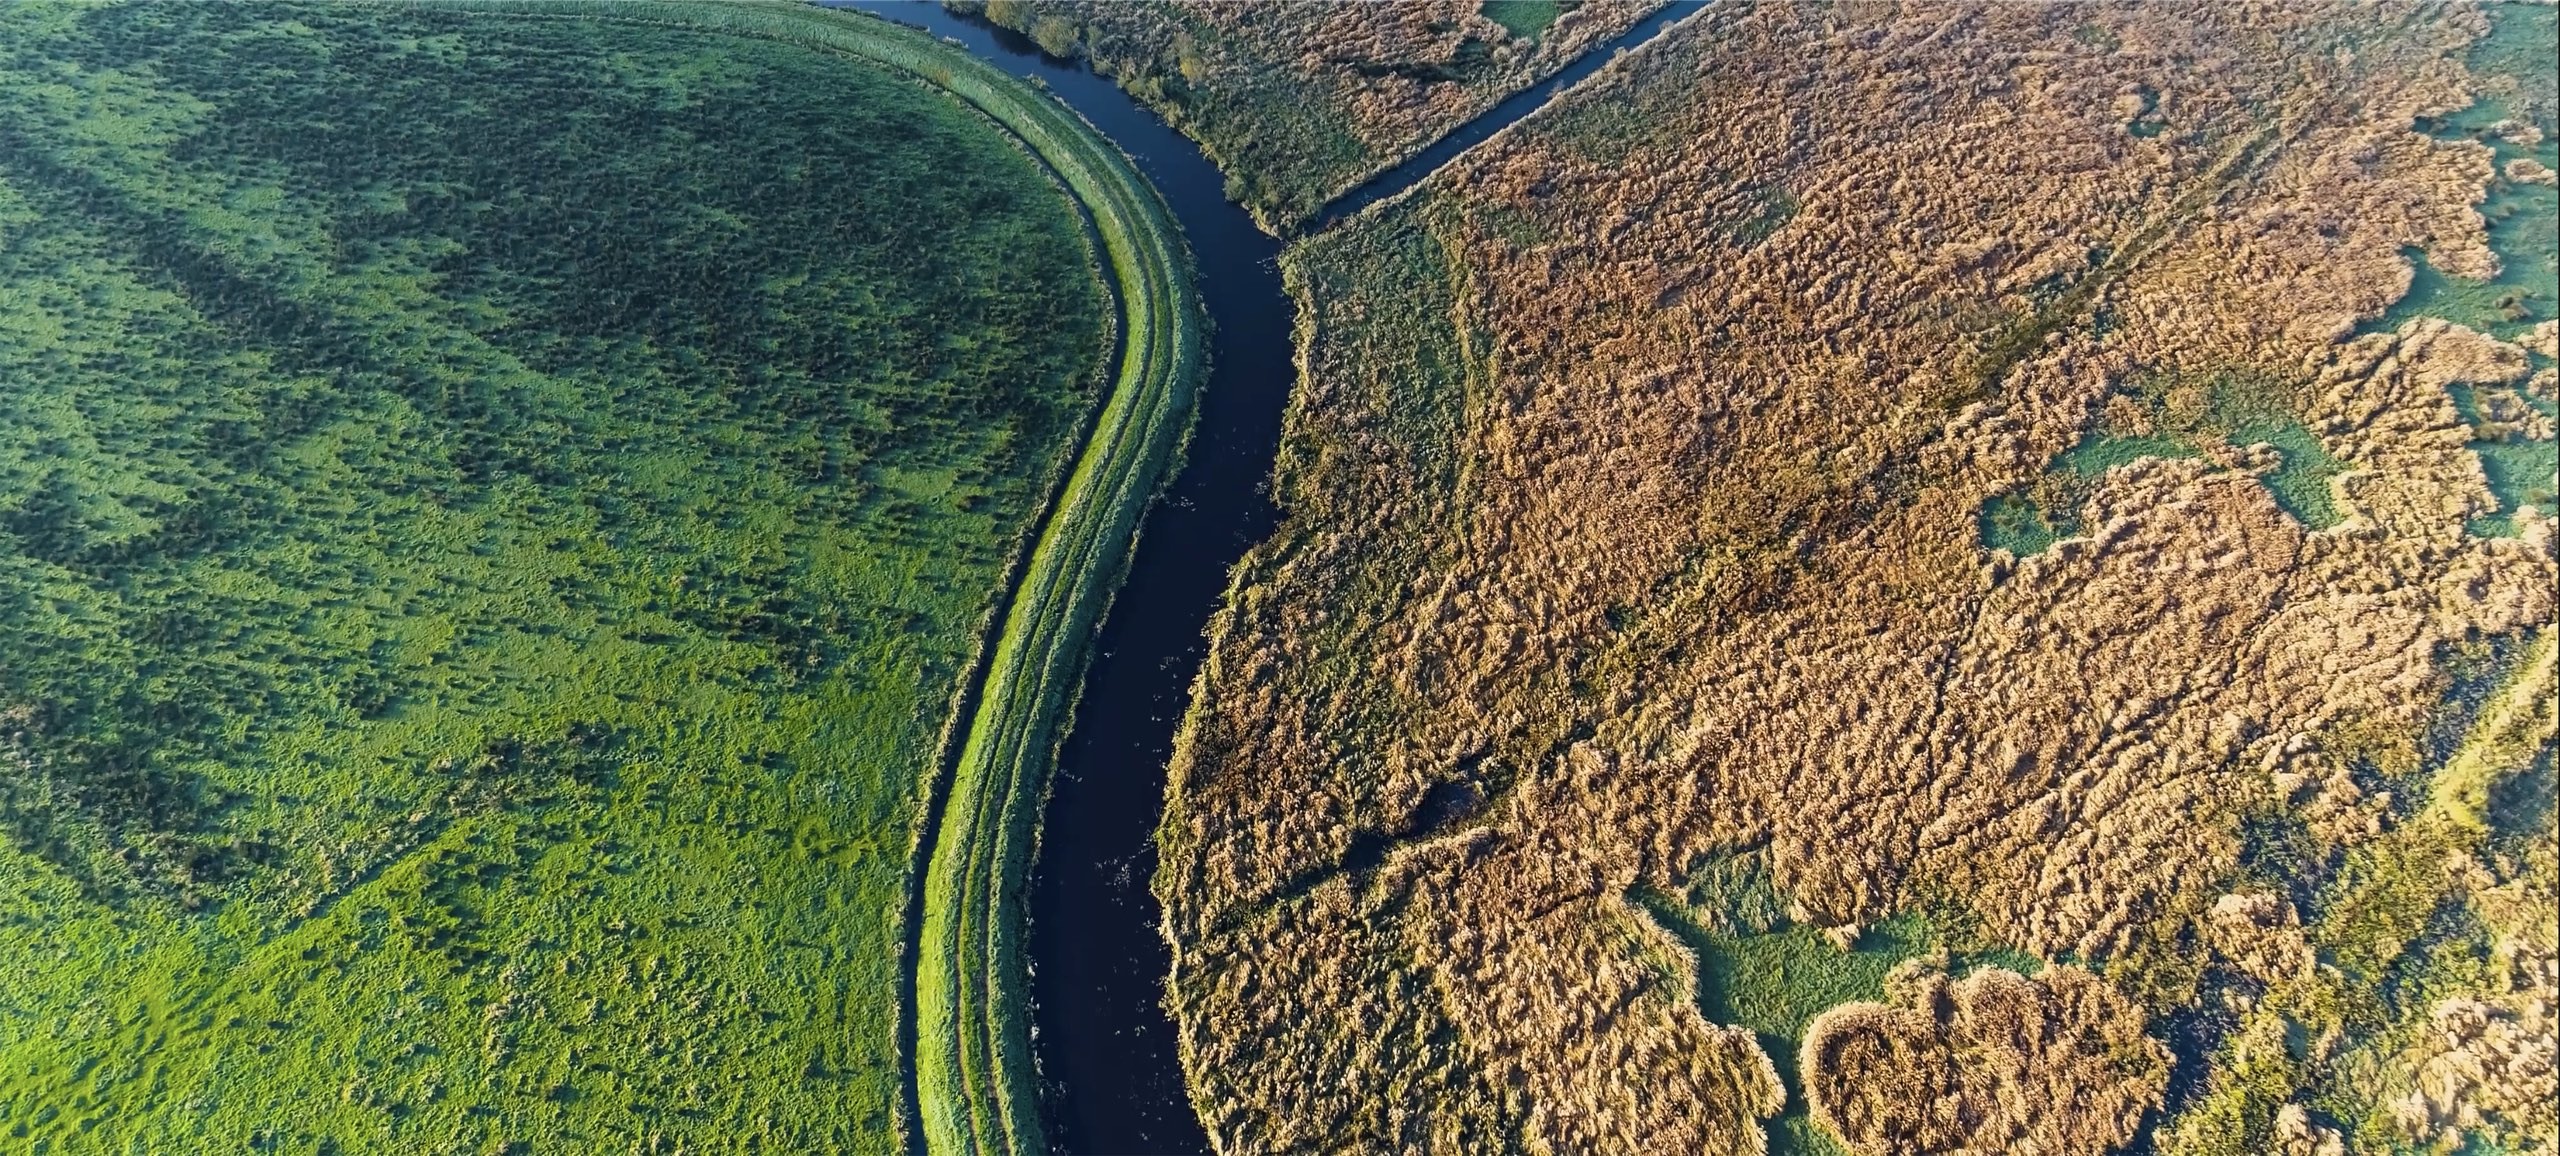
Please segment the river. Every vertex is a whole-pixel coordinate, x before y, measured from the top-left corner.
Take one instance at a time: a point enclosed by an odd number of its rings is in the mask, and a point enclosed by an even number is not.
[[[1268,485],[1294,369],[1293,312],[1276,263],[1281,246],[1224,196],[1224,177],[1192,144],[1105,77],[1044,55],[1025,37],[950,13],[931,0],[829,0],[928,30],[1017,75],[1035,76],[1130,156],[1172,209],[1197,260],[1199,292],[1214,326],[1195,428],[1184,466],[1147,514],[1129,574],[1103,624],[1048,803],[1030,901],[1032,985],[1049,1146],[1058,1153],[1206,1153],[1209,1143],[1187,1101],[1172,1024],[1159,1002],[1171,961],[1149,885],[1156,866],[1153,843],[1172,742],[1207,645],[1203,632],[1237,560],[1278,524]],[[1646,41],[1698,4],[1676,3],[1548,79],[1504,101],[1416,157],[1355,189],[1321,215],[1323,225],[1402,190],[1603,65],[1616,49]]]

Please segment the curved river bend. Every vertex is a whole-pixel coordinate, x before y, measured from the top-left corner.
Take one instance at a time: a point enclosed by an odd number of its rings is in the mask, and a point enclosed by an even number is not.
[[[1195,147],[1109,81],[1080,66],[1045,57],[1026,39],[917,0],[856,0],[841,4],[929,30],[1018,75],[1034,75],[1134,159],[1171,207],[1196,258],[1199,293],[1212,320],[1209,375],[1196,396],[1197,417],[1185,463],[1147,513],[1129,572],[1100,631],[1048,802],[1029,902],[1033,997],[1050,1147],[1058,1153],[1204,1153],[1209,1147],[1185,1094],[1172,1027],[1159,1001],[1170,962],[1149,883],[1156,868],[1152,844],[1173,737],[1206,647],[1203,631],[1237,559],[1277,525],[1266,487],[1293,373],[1290,305],[1275,261],[1281,247],[1223,195],[1224,178]]]
[[[1172,1025],[1159,1003],[1170,959],[1149,885],[1156,866],[1153,842],[1172,743],[1206,647],[1204,629],[1239,558],[1278,525],[1267,486],[1293,375],[1292,312],[1276,261],[1282,247],[1224,195],[1224,177],[1192,143],[1110,82],[1082,65],[1046,57],[1026,37],[948,12],[932,0],[821,0],[923,28],[1014,74],[1036,77],[1131,157],[1174,212],[1196,259],[1199,293],[1212,322],[1209,374],[1196,396],[1197,421],[1182,468],[1147,513],[1128,575],[1100,630],[1044,817],[1030,901],[1029,953],[1049,1145],[1058,1153],[1206,1153],[1209,1143],[1187,1101]],[[1644,42],[1698,7],[1697,0],[1676,2],[1335,202],[1319,219],[1321,226],[1397,193],[1600,68],[1620,49]]]

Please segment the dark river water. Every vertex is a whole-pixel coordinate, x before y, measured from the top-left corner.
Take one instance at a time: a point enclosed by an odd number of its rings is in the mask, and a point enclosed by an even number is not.
[[[1185,1095],[1172,1025],[1159,1001],[1170,963],[1150,885],[1156,865],[1153,844],[1173,738],[1207,645],[1202,632],[1243,552],[1275,529],[1278,513],[1267,490],[1285,403],[1293,378],[1292,313],[1275,261],[1281,246],[1224,196],[1224,178],[1195,146],[1110,82],[1081,66],[1047,58],[1025,37],[947,12],[932,0],[830,0],[928,30],[1017,75],[1035,76],[1132,157],[1171,207],[1196,258],[1201,296],[1213,324],[1210,375],[1198,396],[1198,418],[1184,466],[1146,516],[1131,571],[1101,629],[1045,816],[1030,900],[1032,985],[1049,1143],[1056,1152],[1119,1156],[1206,1152],[1209,1145]],[[1603,65],[1617,47],[1641,43],[1698,5],[1682,1],[1540,85],[1515,95],[1414,159],[1353,190],[1321,217],[1323,225],[1401,190]]]

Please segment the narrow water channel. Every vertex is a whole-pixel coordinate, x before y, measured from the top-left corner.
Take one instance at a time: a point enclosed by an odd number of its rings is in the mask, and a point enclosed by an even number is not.
[[[1309,231],[1321,232],[1360,210],[1409,188],[1471,148],[1533,112],[1553,98],[1607,65],[1619,52],[1645,43],[1704,6],[1705,0],[1673,0],[1614,39],[1587,52],[1550,77],[1509,96],[1490,109],[1457,128],[1406,161],[1375,176],[1334,199],[1317,216]]]
[[[1173,738],[1206,648],[1204,629],[1241,554],[1278,524],[1267,486],[1293,373],[1292,314],[1276,262],[1281,246],[1224,196],[1224,178],[1194,145],[1104,77],[1043,55],[1026,37],[951,13],[932,0],[825,0],[926,29],[1017,75],[1036,77],[1133,158],[1173,211],[1197,260],[1200,293],[1212,322],[1210,375],[1198,396],[1198,418],[1184,466],[1146,517],[1130,573],[1101,629],[1046,811],[1030,898],[1032,986],[1049,1144],[1056,1153],[1157,1154],[1206,1152],[1209,1145],[1185,1094],[1172,1024],[1159,1002],[1170,963],[1150,885],[1156,866],[1153,844]],[[1324,224],[1403,189],[1601,66],[1617,49],[1642,43],[1699,4],[1682,0],[1544,83],[1503,102],[1420,156],[1360,187],[1323,215]]]

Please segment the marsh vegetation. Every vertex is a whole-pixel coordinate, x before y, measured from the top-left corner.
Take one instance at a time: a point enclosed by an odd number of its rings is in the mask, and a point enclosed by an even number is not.
[[[2498,71],[2510,11],[2301,6],[2233,22],[2219,8],[1987,4],[1886,9],[1713,6],[1426,183],[1288,251],[1303,363],[1275,484],[1289,518],[1243,565],[1186,725],[1161,836],[1176,1015],[1201,1117],[1224,1145],[1260,1150],[1751,1151],[1773,1148],[2328,1152],[2552,1143],[2548,1010],[2555,998],[2549,634],[2560,611],[2544,445],[2560,334],[2526,290],[2484,316],[2441,307],[2408,252],[2462,287],[2532,276],[2554,225],[2490,203],[2535,185],[2529,78]],[[1456,827],[1414,821],[1454,783],[1487,800]],[[2517,101],[2479,133],[2446,130],[2487,97]]]

